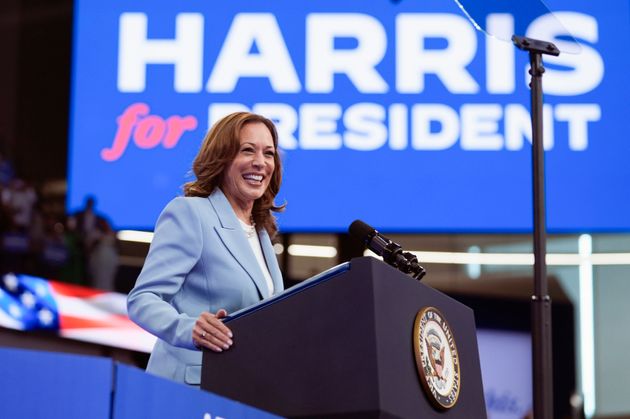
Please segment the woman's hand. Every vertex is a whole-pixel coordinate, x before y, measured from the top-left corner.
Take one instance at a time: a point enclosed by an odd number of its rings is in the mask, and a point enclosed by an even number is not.
[[[198,348],[204,347],[216,352],[221,352],[230,348],[233,343],[232,338],[232,332],[220,319],[227,316],[227,310],[221,309],[215,314],[203,311],[197,320],[193,329],[192,336],[193,341]]]

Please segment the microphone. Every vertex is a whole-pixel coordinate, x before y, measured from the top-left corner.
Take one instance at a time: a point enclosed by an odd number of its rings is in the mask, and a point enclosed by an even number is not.
[[[416,279],[421,280],[427,271],[418,263],[417,257],[409,252],[404,252],[401,246],[382,235],[372,227],[360,220],[356,220],[349,226],[349,231],[350,235],[365,243],[370,250],[382,257],[385,262]]]

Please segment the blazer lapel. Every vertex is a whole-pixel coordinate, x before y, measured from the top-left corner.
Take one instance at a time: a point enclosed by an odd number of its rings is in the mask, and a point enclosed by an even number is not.
[[[269,296],[269,290],[251,247],[229,202],[221,190],[218,187],[208,198],[212,204],[218,216],[221,226],[215,228],[221,239],[238,264],[244,269],[256,285],[261,299]]]
[[[259,233],[259,238],[263,252],[264,257],[272,279],[274,287],[274,294],[282,292],[284,288],[281,271],[280,271],[275,252],[268,234],[266,230],[262,229]]]

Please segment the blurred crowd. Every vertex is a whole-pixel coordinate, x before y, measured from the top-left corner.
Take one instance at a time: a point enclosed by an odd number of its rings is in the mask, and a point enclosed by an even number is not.
[[[80,211],[67,215],[63,212],[50,210],[35,186],[15,174],[12,163],[0,154],[0,273],[11,272],[27,274],[107,290],[114,290],[119,258],[116,241],[116,234],[107,218],[97,212],[95,198],[86,196],[85,205]]]

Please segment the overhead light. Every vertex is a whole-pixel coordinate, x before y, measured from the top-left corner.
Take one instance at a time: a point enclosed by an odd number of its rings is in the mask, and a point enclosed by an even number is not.
[[[591,261],[593,265],[630,265],[630,253],[597,253],[590,255]]]
[[[117,232],[117,239],[123,241],[137,242],[144,243],[151,243],[154,233],[150,232],[143,231],[129,230],[121,230]]]
[[[579,255],[581,260],[579,267],[579,310],[580,338],[580,359],[581,387],[584,400],[584,409],[586,417],[589,418],[593,416],[595,412],[596,395],[595,376],[595,351],[594,344],[595,340],[594,329],[593,272],[593,261],[592,246],[592,238],[589,234],[584,234],[579,237],[578,242]]]
[[[274,251],[276,255],[279,255],[283,253],[284,251],[284,246],[280,243],[276,243],[274,244],[273,245]]]
[[[466,269],[468,276],[472,279],[478,279],[481,275],[481,265],[479,264],[467,264]],[[468,253],[473,254],[478,254],[481,252],[481,248],[478,246],[472,246],[468,248]]]
[[[531,253],[490,253],[456,252],[418,251],[410,251],[417,257],[421,263],[450,264],[479,265],[511,265],[530,266],[534,264],[534,255]],[[591,265],[630,265],[630,253],[596,253],[589,255]],[[556,266],[579,266],[583,261],[583,256],[579,254],[565,253],[549,253],[545,256],[547,265]],[[376,256],[371,251],[367,250],[364,253],[365,256]]]
[[[312,257],[323,258],[333,258],[337,256],[337,251],[335,247],[331,246],[293,244],[288,246],[288,251],[289,255],[294,256]]]

